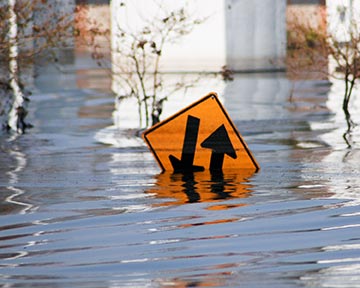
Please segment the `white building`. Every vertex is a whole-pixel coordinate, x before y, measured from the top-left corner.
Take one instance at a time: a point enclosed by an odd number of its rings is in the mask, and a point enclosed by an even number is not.
[[[191,34],[179,39],[179,43],[167,48],[163,57],[163,64],[162,69],[166,71],[219,71],[222,66],[226,65],[233,70],[245,71],[252,70],[276,70],[284,68],[284,59],[286,55],[286,0],[226,0],[222,1],[216,0],[189,1],[188,7],[197,18],[209,17],[204,23],[195,28]],[[151,21],[152,17],[156,17],[157,9],[153,1],[145,0],[113,0],[111,3],[113,36],[118,33],[116,29],[118,22],[122,27],[135,28],[141,26],[147,21]],[[184,2],[179,3],[175,1],[164,1],[168,9],[173,9],[180,5],[184,5]],[[120,49],[117,42],[113,48]],[[120,3],[125,3],[125,7]]]
[[[334,36],[337,41],[344,42],[349,41],[352,29],[359,30],[360,28],[360,0],[332,0],[330,1],[326,1],[328,30]]]

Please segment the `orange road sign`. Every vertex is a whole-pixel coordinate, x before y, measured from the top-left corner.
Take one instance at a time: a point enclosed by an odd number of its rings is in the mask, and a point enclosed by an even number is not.
[[[158,123],[144,132],[143,137],[157,161],[163,171],[186,172],[191,172],[208,170],[213,171],[220,171],[230,169],[250,169],[254,171],[258,170],[259,166],[250,151],[242,137],[237,130],[218,98],[216,93],[211,93],[201,99],[170,117]]]

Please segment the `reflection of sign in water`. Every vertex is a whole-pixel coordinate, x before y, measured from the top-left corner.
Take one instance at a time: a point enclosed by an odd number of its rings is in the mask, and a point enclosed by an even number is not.
[[[169,118],[161,122],[144,132],[143,136],[149,147],[163,171],[187,172],[191,172],[207,170],[214,171],[219,171],[227,169],[249,169],[253,171],[257,171],[259,166],[247,146],[218,99],[215,93],[208,95]]]
[[[167,198],[170,200],[159,204],[162,205],[171,205],[200,202],[217,202],[216,206],[209,207],[209,209],[223,209],[230,208],[234,206],[245,205],[241,204],[235,205],[233,202],[231,205],[221,204],[221,201],[233,198],[246,198],[251,194],[252,186],[248,180],[254,173],[254,171],[248,170],[235,171],[237,173],[211,173],[213,172],[178,173],[174,174],[169,172],[162,173],[157,176],[156,185],[146,192],[156,195],[156,197],[165,199]]]

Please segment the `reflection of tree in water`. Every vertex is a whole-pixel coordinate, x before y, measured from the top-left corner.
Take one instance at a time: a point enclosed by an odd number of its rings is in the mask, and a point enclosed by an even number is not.
[[[24,214],[28,212],[35,207],[31,204],[20,200],[19,197],[25,193],[25,191],[18,187],[20,178],[20,173],[23,171],[27,164],[27,160],[26,155],[22,152],[20,150],[15,144],[11,149],[6,150],[8,155],[16,161],[14,167],[9,169],[5,174],[8,178],[8,184],[6,188],[10,193],[10,195],[6,197],[4,201],[0,206],[0,210],[9,211],[19,211],[20,214]]]
[[[252,186],[248,179],[255,173],[252,171],[236,171],[237,173],[232,172],[232,173],[215,172],[205,171],[207,172],[183,173],[163,173],[158,175],[155,187],[147,191],[149,193],[154,193],[159,198],[168,198],[176,200],[163,202],[161,205],[171,205],[191,203],[202,202],[215,202],[232,198],[246,198],[250,195]]]

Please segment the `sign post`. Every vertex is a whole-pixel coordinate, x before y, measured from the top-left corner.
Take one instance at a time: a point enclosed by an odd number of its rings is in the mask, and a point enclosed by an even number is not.
[[[254,157],[219,100],[216,93],[211,93],[170,117],[158,123],[144,132],[143,137],[162,170],[162,171],[185,172],[192,172],[208,170],[214,172],[232,169],[243,169],[256,171],[260,168]]]

